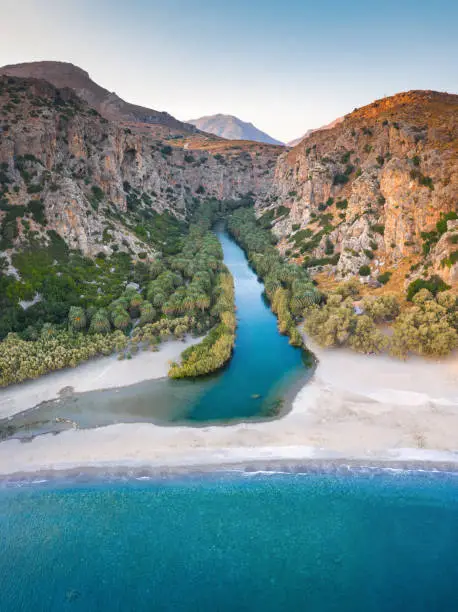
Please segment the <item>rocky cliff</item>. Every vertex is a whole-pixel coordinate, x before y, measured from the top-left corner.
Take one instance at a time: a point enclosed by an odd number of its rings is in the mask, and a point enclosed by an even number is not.
[[[378,277],[383,283],[391,276],[391,285],[404,286],[415,278],[438,273],[446,282],[457,283],[458,276],[458,96],[430,91],[411,91],[380,100],[354,111],[333,128],[315,132],[279,158],[272,187],[266,198],[261,196],[257,202],[258,215],[270,223],[280,239],[279,248],[298,261],[304,262],[313,272],[324,271],[337,278],[347,278],[355,274],[375,285]]]
[[[191,134],[197,131],[194,126],[177,120],[166,112],[143,107],[126,102],[115,93],[107,90],[94,82],[86,71],[70,63],[51,61],[41,61],[4,66],[0,68],[0,75],[45,80],[60,89],[65,88],[70,88],[84,101],[91,107],[95,109],[104,117],[111,120],[131,123],[143,123],[162,127],[171,133]]]
[[[218,151],[213,151],[206,137],[189,148],[189,144],[174,139],[165,141],[156,139],[143,123],[130,125],[104,117],[69,88],[58,88],[46,81],[8,76],[1,76],[0,81],[0,192],[1,250],[8,252],[34,239],[48,242],[55,231],[72,248],[77,248],[90,255],[103,251],[108,254],[114,250],[129,251],[135,254],[152,250],[143,243],[139,221],[165,211],[182,220],[199,200],[207,198],[238,199],[247,196],[264,198],[270,186],[279,148],[249,143],[226,143],[218,141]]]

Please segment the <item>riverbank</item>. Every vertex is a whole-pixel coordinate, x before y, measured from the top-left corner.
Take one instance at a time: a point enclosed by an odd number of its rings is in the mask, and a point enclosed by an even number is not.
[[[80,365],[73,369],[68,368],[47,374],[35,380],[32,380],[0,390],[0,418],[4,418],[34,407],[43,402],[59,398],[66,390],[79,393],[103,389],[109,389],[129,386],[144,381],[166,377],[168,373],[170,362],[177,360],[184,349],[201,341],[202,337],[198,338],[188,337],[184,340],[171,340],[158,345],[158,352],[142,351],[133,356],[131,360],[118,360],[117,355],[97,358]]]
[[[11,439],[0,444],[0,474],[7,474],[46,470],[66,470],[82,466],[101,468],[116,466],[136,468],[168,469],[178,467],[245,465],[250,462],[314,461],[320,459],[390,462],[416,461],[458,463],[458,359],[456,354],[438,363],[417,359],[401,362],[383,355],[363,356],[344,350],[325,350],[311,346],[320,361],[313,378],[297,395],[290,413],[280,419],[266,422],[248,422],[225,426],[188,427],[162,427],[148,423],[118,424],[91,430],[72,430],[56,435],[39,436],[27,443]]]

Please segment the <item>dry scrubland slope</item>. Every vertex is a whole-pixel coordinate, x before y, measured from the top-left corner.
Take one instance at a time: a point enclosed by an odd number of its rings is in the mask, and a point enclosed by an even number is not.
[[[429,91],[410,91],[377,101],[348,114],[341,123],[329,129],[316,131],[278,159],[272,186],[267,196],[257,198],[257,213],[270,223],[280,240],[280,249],[298,261],[306,261],[313,271],[327,270],[331,277],[344,278],[363,272],[362,280],[376,279],[382,272],[391,272],[393,276],[386,287],[402,291],[414,279],[437,274],[455,287],[458,280],[458,222],[456,218],[458,199],[458,95]]]

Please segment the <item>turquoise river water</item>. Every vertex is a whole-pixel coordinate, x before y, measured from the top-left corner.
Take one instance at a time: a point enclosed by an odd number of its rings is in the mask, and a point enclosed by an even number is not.
[[[75,394],[67,398],[43,403],[36,408],[17,415],[0,423],[3,436],[27,437],[68,428],[75,422],[82,428],[101,426],[117,422],[144,422],[197,424],[210,421],[224,421],[267,416],[277,411],[283,402],[291,401],[298,388],[305,384],[311,372],[309,356],[299,349],[289,345],[288,338],[278,333],[276,318],[263,297],[263,285],[249,266],[243,250],[222,230],[216,232],[223,248],[225,262],[234,277],[238,327],[233,357],[225,368],[211,376],[190,380],[178,380],[164,379],[148,381],[120,389]]]

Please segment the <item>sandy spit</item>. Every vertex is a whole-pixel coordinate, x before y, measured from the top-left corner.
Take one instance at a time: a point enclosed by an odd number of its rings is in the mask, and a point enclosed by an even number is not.
[[[57,398],[61,390],[71,386],[75,392],[84,392],[132,385],[143,381],[166,377],[168,372],[170,361],[177,360],[184,349],[193,344],[200,342],[201,338],[188,337],[185,341],[174,340],[161,344],[158,352],[142,351],[137,354],[130,360],[119,361],[116,355],[94,359],[76,367],[53,372],[37,379],[8,387],[0,391],[0,418],[4,418],[33,407],[44,401],[48,401]]]
[[[45,470],[66,470],[81,466],[102,467],[117,466],[165,468],[184,466],[218,466],[256,461],[303,460],[318,458],[393,461],[418,461],[458,463],[458,354],[439,362],[414,359],[402,363],[387,356],[362,356],[346,350],[325,350],[310,346],[320,360],[314,377],[297,395],[290,413],[280,419],[268,422],[243,423],[230,426],[188,427],[163,427],[150,424],[118,424],[91,430],[72,430],[56,435],[39,436],[27,444],[11,439],[0,444],[0,475]]]

